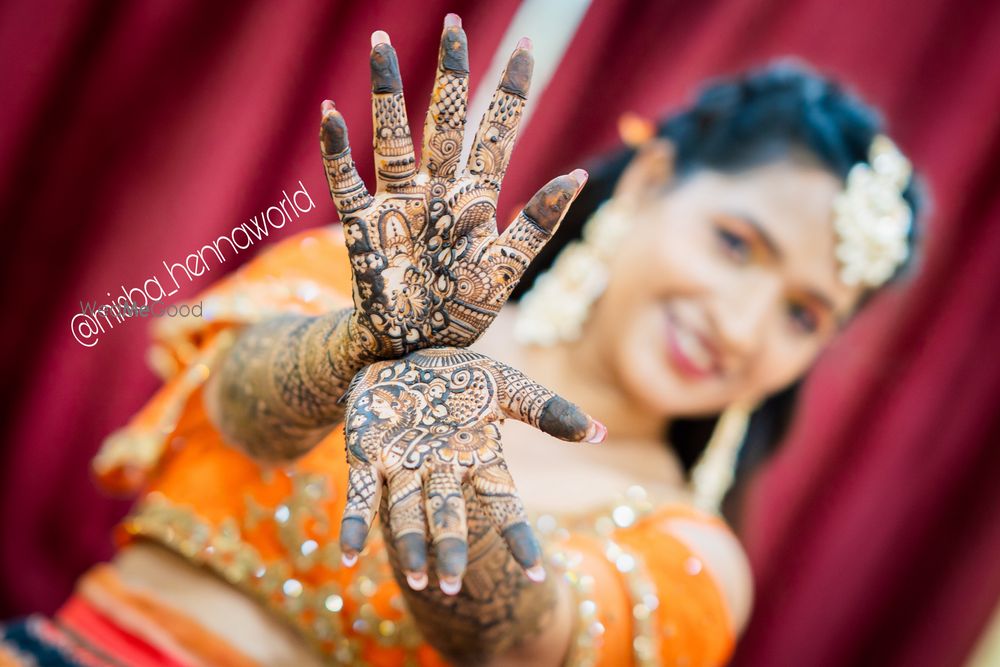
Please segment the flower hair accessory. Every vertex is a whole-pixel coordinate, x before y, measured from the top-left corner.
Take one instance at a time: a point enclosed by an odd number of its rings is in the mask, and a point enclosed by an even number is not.
[[[877,135],[873,140],[869,149],[869,161],[855,164],[848,173],[846,189],[834,201],[834,226],[838,239],[835,254],[841,265],[840,277],[844,284],[877,287],[886,282],[909,255],[908,237],[912,221],[912,211],[902,196],[912,172],[911,164],[887,136]]]
[[[552,266],[538,277],[532,287],[521,297],[513,335],[519,343],[548,346],[561,342],[578,340],[594,303],[603,294],[609,279],[611,259],[630,228],[628,216],[613,199],[601,204],[583,226],[581,239],[571,242],[560,252]]]
[[[650,139],[656,134],[656,126],[653,121],[643,116],[633,112],[626,112],[620,115],[617,123],[619,136],[624,144],[632,148],[637,148]]]

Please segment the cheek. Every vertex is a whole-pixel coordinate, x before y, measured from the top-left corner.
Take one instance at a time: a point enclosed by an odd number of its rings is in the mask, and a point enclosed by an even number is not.
[[[708,299],[725,287],[726,282],[734,278],[732,262],[721,254],[712,223],[691,213],[684,215],[679,214],[668,222],[658,224],[649,236],[641,240],[650,263],[655,269],[652,273],[666,296],[690,296]]]
[[[618,286],[639,298],[662,298],[699,290],[710,284],[714,259],[707,251],[702,230],[698,230],[696,225],[688,222],[659,221],[638,223],[634,231],[616,249],[611,270],[612,285]]]
[[[616,346],[621,343],[626,332],[632,330],[643,315],[661,296],[665,290],[669,290],[670,279],[666,274],[662,248],[639,226],[635,233],[628,236],[615,248],[608,269],[608,283],[599,300],[592,317],[605,345]]]
[[[757,401],[784,389],[806,375],[818,357],[822,343],[814,339],[803,339],[778,332],[770,334],[752,374],[747,383],[747,394]]]
[[[744,387],[743,378],[726,378],[692,381],[680,378],[667,359],[663,327],[658,313],[650,313],[651,317],[637,317],[613,350],[618,380],[625,393],[645,410],[665,418],[706,416],[719,413],[739,396]]]
[[[719,289],[719,268],[700,235],[676,222],[643,223],[616,250],[608,284],[595,312],[593,333],[597,333],[613,372],[627,394],[650,410],[663,415],[709,413],[730,400],[733,388],[721,381],[692,386],[678,380],[668,364],[666,354],[666,303],[707,299]]]

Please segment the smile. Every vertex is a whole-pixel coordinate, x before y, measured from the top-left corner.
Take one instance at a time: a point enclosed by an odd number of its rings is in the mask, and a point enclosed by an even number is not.
[[[720,374],[720,367],[717,356],[712,348],[702,335],[682,325],[671,311],[667,313],[667,357],[675,369],[684,376],[693,379],[706,379]]]

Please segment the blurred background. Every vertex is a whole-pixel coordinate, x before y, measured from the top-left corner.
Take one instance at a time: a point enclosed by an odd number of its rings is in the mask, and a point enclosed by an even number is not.
[[[799,56],[856,91],[883,110],[892,136],[927,178],[933,198],[918,278],[880,297],[819,362],[789,440],[752,482],[739,527],[754,566],[757,590],[755,614],[736,654],[736,665],[966,665],[1000,598],[1000,252],[1000,3],[970,0],[668,0],[650,1],[572,0],[251,2],[36,0],[0,3],[0,181],[3,397],[0,410],[0,617],[57,608],[82,570],[112,553],[111,529],[128,503],[100,496],[89,478],[88,464],[103,437],[125,422],[159,384],[145,362],[148,320],[131,321],[88,349],[74,340],[69,323],[83,302],[118,294],[252,217],[303,181],[318,208],[275,234],[269,243],[335,219],[318,153],[319,104],[332,97],[353,129],[355,156],[362,174],[371,174],[368,50],[372,30],[388,30],[399,54],[412,119],[421,119],[430,92],[442,20],[447,11],[460,13],[469,38],[474,108],[494,87],[500,64],[522,34],[533,38],[539,61],[527,119],[504,186],[500,219],[505,219],[543,182],[617,145],[617,120],[626,111],[653,118],[685,102],[702,80],[787,55]],[[216,269],[169,300],[189,298],[223,273]],[[249,252],[223,267],[234,270]]]

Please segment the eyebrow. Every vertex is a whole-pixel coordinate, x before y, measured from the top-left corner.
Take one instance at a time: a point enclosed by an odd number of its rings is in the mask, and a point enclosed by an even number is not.
[[[783,255],[778,245],[775,241],[773,237],[757,219],[750,215],[744,212],[733,211],[729,214],[741,220],[751,227],[764,245],[771,256],[775,259],[782,259]]]
[[[774,259],[779,260],[783,259],[783,253],[773,237],[757,219],[747,213],[734,211],[730,214],[746,223],[751,228]],[[847,319],[839,315],[833,302],[824,294],[813,289],[806,289],[805,294],[825,307],[834,317],[838,324],[842,324]]]

